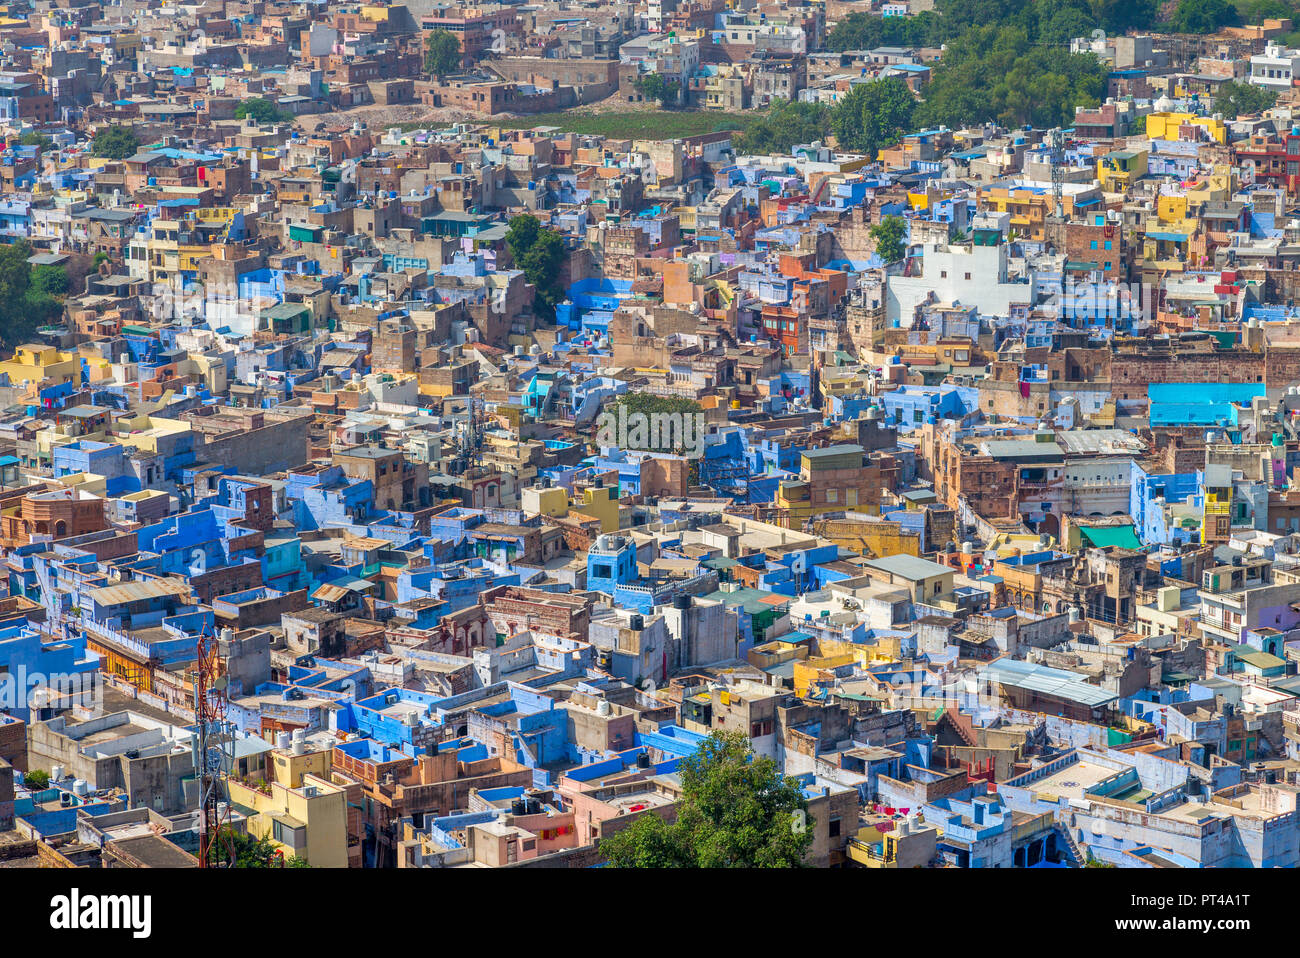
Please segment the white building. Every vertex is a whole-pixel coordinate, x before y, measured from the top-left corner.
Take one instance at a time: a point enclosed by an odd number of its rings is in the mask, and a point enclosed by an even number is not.
[[[1269,44],[1264,53],[1252,56],[1250,60],[1250,74],[1249,81],[1253,84],[1280,92],[1291,88],[1295,77],[1300,76],[1300,51],[1287,49],[1274,44]]]
[[[1032,282],[1016,282],[1009,278],[1006,246],[927,244],[923,246],[920,276],[889,275],[886,299],[886,319],[890,327],[911,328],[915,309],[932,294],[936,301],[976,307],[981,316],[1008,317],[1014,306],[1030,306],[1034,297]]]

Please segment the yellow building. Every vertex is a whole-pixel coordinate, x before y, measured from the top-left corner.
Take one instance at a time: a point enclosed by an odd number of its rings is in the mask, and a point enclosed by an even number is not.
[[[1147,172],[1148,153],[1144,150],[1121,150],[1106,154],[1099,159],[1097,169],[1097,179],[1103,191],[1109,193],[1125,193],[1139,179],[1145,176]]]
[[[198,208],[188,211],[178,219],[154,219],[148,238],[135,238],[130,241],[127,260],[132,275],[155,282],[168,280],[181,272],[197,273],[199,261],[212,257],[212,244],[224,242],[238,209],[223,208]],[[205,188],[175,187],[170,192],[179,193],[191,191],[198,196]]]
[[[555,486],[544,488],[534,486],[521,490],[521,506],[525,512],[559,518],[566,516],[569,511],[569,500],[565,488]]]
[[[1146,119],[1146,134],[1150,139],[1167,140],[1179,140],[1179,128],[1185,125],[1198,126],[1204,128],[1212,139],[1221,144],[1226,143],[1226,124],[1219,118],[1198,116],[1191,113],[1165,112],[1149,114]]]
[[[299,786],[290,786],[277,780],[262,787],[230,780],[228,785],[231,802],[246,815],[248,832],[255,837],[268,839],[282,850],[285,858],[298,857],[319,868],[348,868],[347,804],[345,790],[318,775],[302,772]]]
[[[834,655],[811,656],[801,661],[794,661],[792,678],[795,692],[801,697],[807,695],[810,690],[823,682],[831,682],[835,679],[834,670],[843,666],[861,662],[857,654],[846,653]]]
[[[574,505],[574,511],[599,520],[602,533],[616,532],[619,528],[619,500],[616,487],[610,486],[589,486],[582,490],[582,500]]]
[[[47,381],[58,384],[80,382],[81,360],[77,354],[60,351],[52,347],[40,345],[19,346],[12,358],[0,363],[0,374],[7,375],[11,385],[19,385],[24,383],[41,384]]]

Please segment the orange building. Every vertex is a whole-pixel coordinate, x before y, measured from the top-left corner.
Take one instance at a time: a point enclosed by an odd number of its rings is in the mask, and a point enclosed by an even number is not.
[[[56,540],[107,529],[103,499],[77,499],[72,489],[29,494],[23,497],[17,505],[7,508],[0,517],[0,544],[9,549],[32,542],[34,536],[49,536]]]

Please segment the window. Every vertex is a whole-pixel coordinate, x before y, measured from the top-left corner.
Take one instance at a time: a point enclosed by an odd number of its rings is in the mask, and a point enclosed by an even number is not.
[[[831,819],[829,823],[829,836],[833,838],[838,837],[841,833],[841,819]]]

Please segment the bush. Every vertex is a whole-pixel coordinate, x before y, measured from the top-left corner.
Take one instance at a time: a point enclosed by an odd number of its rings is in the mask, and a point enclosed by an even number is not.
[[[50,776],[46,771],[35,769],[28,772],[24,775],[24,785],[30,789],[36,791],[40,791],[48,788],[50,783]]]

